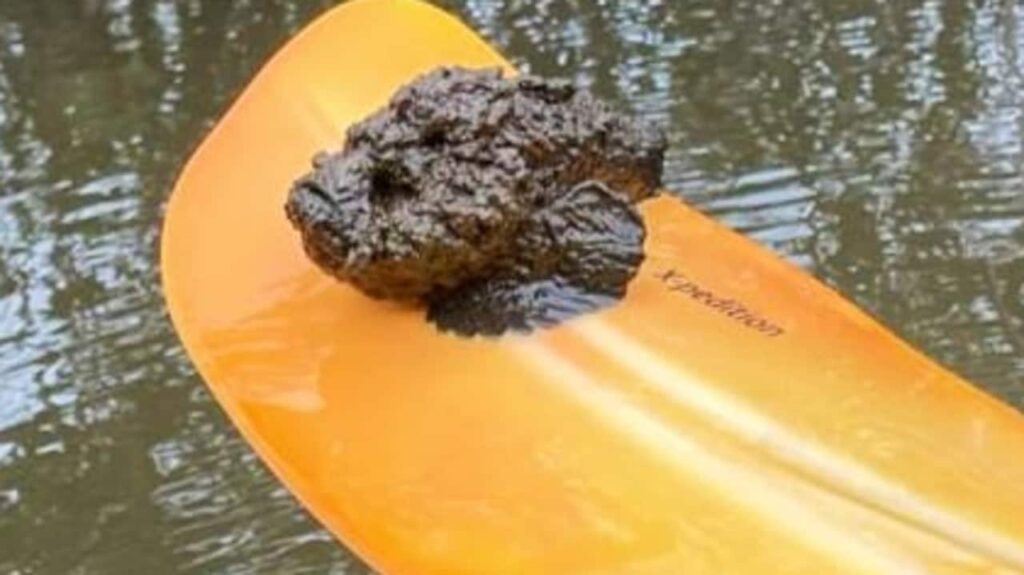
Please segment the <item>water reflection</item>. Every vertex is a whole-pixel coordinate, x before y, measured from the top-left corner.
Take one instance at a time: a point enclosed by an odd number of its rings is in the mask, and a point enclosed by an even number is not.
[[[268,52],[333,0],[6,0],[0,3],[0,549],[0,572],[76,573],[165,572],[363,572],[314,525],[258,463],[207,397],[165,320],[154,262],[161,205],[180,163]],[[595,2],[579,0],[449,0],[441,3],[465,16],[521,65],[540,73],[570,76],[605,96],[668,125],[673,147],[667,171],[672,190],[814,271],[942,361],[1019,406],[1024,406],[1024,100],[1024,13],[1015,1],[897,2],[839,0],[775,3],[754,0]]]

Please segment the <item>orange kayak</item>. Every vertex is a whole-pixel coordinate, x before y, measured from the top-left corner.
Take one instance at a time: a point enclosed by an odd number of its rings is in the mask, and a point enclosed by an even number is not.
[[[266,463],[329,530],[381,572],[391,574],[973,574],[1024,573],[1024,417],[931,362],[829,289],[766,250],[667,196],[642,205],[648,228],[647,260],[621,304],[534,335],[472,340],[439,334],[418,311],[370,300],[315,270],[282,212],[288,188],[318,150],[339,148],[346,127],[384,103],[399,85],[438,65],[510,66],[461,22],[417,0],[354,0],[320,18],[273,57],[198,149],[181,176],[168,207],[162,243],[163,281],[172,318],[190,355],[224,409]]]

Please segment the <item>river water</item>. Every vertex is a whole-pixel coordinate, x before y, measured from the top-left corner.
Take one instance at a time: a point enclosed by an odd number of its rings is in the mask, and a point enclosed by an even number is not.
[[[162,205],[183,160],[266,56],[311,18],[336,2],[317,0],[0,0],[0,574],[361,573],[366,571],[307,517],[234,432],[197,377],[165,317],[155,261]],[[941,362],[1018,407],[1024,406],[1024,9],[1015,2],[679,0],[447,0],[441,4],[463,16],[524,69],[569,77],[625,108],[663,122],[671,136],[668,186],[694,204],[754,237],[834,286]]]

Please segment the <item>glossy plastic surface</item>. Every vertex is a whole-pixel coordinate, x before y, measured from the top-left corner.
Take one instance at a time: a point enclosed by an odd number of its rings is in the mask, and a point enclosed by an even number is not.
[[[192,358],[223,407],[265,461],[327,527],[385,574],[487,574],[620,573],[653,574],[1024,573],[1024,422],[1020,415],[928,361],[834,293],[765,250],[668,197],[646,203],[648,261],[619,306],[534,336],[471,341],[440,335],[415,311],[372,301],[320,274],[307,261],[282,212],[286,190],[318,150],[340,146],[346,126],[370,112],[413,75],[441,64],[508,65],[459,21],[415,0],[356,0],[319,19],[272,59],[197,151],[182,175],[168,209],[162,245],[164,281],[171,314]]]

